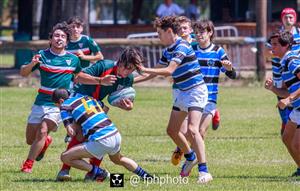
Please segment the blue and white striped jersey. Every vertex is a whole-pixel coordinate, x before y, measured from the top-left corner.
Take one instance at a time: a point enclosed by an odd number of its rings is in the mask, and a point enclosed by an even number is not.
[[[201,84],[204,84],[203,77],[201,73],[200,67],[197,61],[197,59],[195,53],[189,43],[181,38],[178,38],[175,43],[170,46],[163,51],[162,57],[159,62],[160,64],[164,65],[168,65],[171,61],[175,61],[178,64],[177,67],[173,73],[172,76],[175,84],[179,89],[184,91],[192,88]]]
[[[277,88],[282,88],[283,84],[283,81],[281,72],[282,70],[280,62],[280,58],[276,57],[274,57],[271,59],[272,67],[272,72],[273,86]]]
[[[300,71],[300,51],[290,51],[285,54],[285,55],[281,60],[282,73],[282,77],[285,84],[287,88],[289,93],[293,93],[294,92],[300,88],[300,80],[297,76],[297,75]],[[293,103],[290,104],[292,105],[294,109],[300,109],[300,97],[291,102]]]
[[[201,71],[204,77],[204,80],[207,86],[208,90],[208,101],[210,102],[217,103],[218,87],[219,78],[220,72],[226,72],[226,69],[222,66],[221,61],[224,60],[228,60],[227,54],[225,52],[223,48],[214,44],[212,44],[206,48],[204,49],[200,48],[199,44],[195,44],[194,43],[193,48],[195,52],[199,63],[201,68]]]
[[[82,132],[84,137],[90,141],[93,141],[108,137],[118,132],[117,128],[115,126],[102,109],[98,102],[94,98],[87,96],[83,96],[78,94],[74,97],[72,97],[64,101],[60,108],[61,112],[61,117],[65,126],[67,126],[72,123],[75,122],[82,127]]]

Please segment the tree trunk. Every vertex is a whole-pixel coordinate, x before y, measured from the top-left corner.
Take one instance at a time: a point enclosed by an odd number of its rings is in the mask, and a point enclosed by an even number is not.
[[[33,16],[32,11],[33,13],[33,0],[28,0],[24,1],[20,0],[18,2],[18,28],[17,32],[20,33],[25,33],[25,34],[30,36],[30,40],[32,37],[33,29],[32,31]]]
[[[256,0],[256,34],[257,38],[266,38],[267,24],[267,0]],[[263,41],[259,41],[258,43],[257,41],[257,49],[258,49],[256,57],[257,67],[257,77],[259,81],[263,81],[265,77],[266,68],[265,65],[264,48],[264,43]]]
[[[48,35],[54,25],[59,22],[65,21],[69,18],[75,16],[79,16],[85,23],[85,31],[87,35],[89,32],[88,27],[89,29],[88,20],[88,0],[44,0],[43,2],[42,15],[40,27],[40,39],[48,39]]]
[[[63,0],[63,5],[62,9],[63,13],[63,20],[67,20],[71,17],[76,16],[80,17],[84,22],[85,24],[83,33],[89,35],[89,16],[88,12],[89,8],[89,1],[87,0],[65,0],[64,2]]]

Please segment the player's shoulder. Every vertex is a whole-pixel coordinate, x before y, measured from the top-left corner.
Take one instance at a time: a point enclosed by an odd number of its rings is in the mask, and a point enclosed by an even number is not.
[[[94,64],[91,66],[98,68],[104,68],[102,69],[107,70],[113,68],[115,65],[116,67],[116,62],[112,60],[106,59],[102,60],[97,61],[95,64]]]
[[[75,60],[79,60],[79,58],[74,54],[68,51],[66,51],[66,54],[64,56],[68,58],[74,59]]]

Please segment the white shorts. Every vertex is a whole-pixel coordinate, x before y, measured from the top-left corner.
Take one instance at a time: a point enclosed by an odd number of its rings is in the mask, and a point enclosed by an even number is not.
[[[54,122],[58,126],[61,121],[60,111],[58,107],[45,106],[37,105],[33,105],[31,109],[31,112],[28,118],[28,124],[39,124],[41,123],[43,119],[48,119]]]
[[[176,97],[179,95],[180,91],[179,89],[172,89],[172,97],[173,103],[175,103]]]
[[[117,133],[109,137],[105,138],[95,141],[89,141],[84,143],[84,148],[92,155],[98,159],[102,159],[103,158],[105,154],[112,155],[113,155],[119,152],[120,151],[121,141],[121,136],[119,132],[117,132]]]
[[[297,128],[300,128],[300,111],[296,109],[293,109],[290,114],[289,117],[289,118],[292,122],[297,124]]]
[[[207,102],[207,103],[204,109],[203,114],[211,114],[212,116],[213,117],[214,117],[216,110],[216,103],[211,102]]]
[[[194,109],[202,111],[207,103],[208,95],[208,93],[207,86],[204,84],[200,85],[199,85],[186,91],[183,91],[179,90],[179,92],[173,104],[173,109],[176,110],[188,112],[189,110]]]

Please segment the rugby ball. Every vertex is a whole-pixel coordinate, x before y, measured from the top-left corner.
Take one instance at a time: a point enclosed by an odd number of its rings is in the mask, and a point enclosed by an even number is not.
[[[117,106],[118,103],[123,99],[131,99],[129,100],[134,101],[136,93],[137,92],[133,89],[135,88],[130,87],[126,87],[126,88],[121,89],[114,92],[110,94],[107,98],[108,103],[113,106]]]

